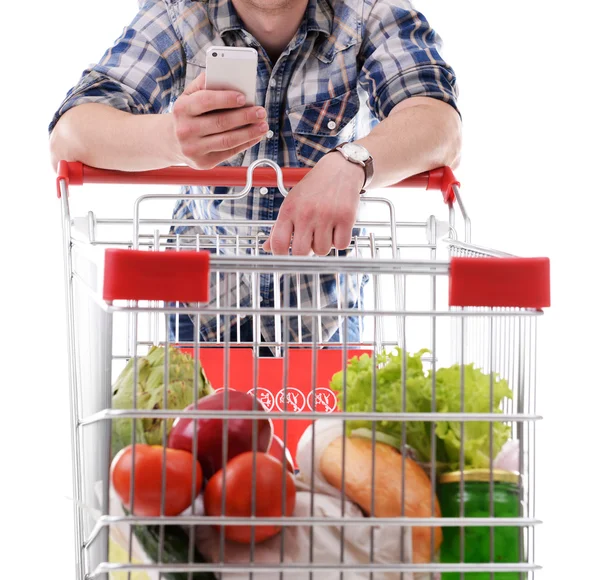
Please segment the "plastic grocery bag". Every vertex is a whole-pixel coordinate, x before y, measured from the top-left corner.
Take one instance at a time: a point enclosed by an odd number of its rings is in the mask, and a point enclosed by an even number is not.
[[[253,560],[255,564],[275,565],[280,563],[283,542],[283,563],[308,564],[310,555],[310,526],[288,526],[282,539],[280,534],[255,546]],[[313,551],[312,558],[313,563],[331,565],[332,570],[311,572],[313,580],[339,580],[340,571],[334,567],[341,562],[340,546],[342,539],[340,525],[313,525],[312,540]],[[412,554],[411,534],[402,534],[402,526],[386,527],[375,526],[373,530],[374,560],[375,564],[397,563],[402,541],[404,542],[404,553]],[[340,517],[343,502],[340,498],[322,493],[310,494],[310,488],[297,480],[296,506],[294,516],[309,517],[311,513],[311,494],[314,517]],[[348,525],[344,529],[344,565],[364,565],[370,563],[371,526]],[[219,531],[203,526],[196,531],[196,546],[206,559],[218,563],[221,553]],[[224,560],[230,564],[242,564],[251,562],[250,546],[225,541]],[[354,580],[398,580],[398,572],[365,572],[346,572],[343,577]],[[364,517],[359,508],[346,500],[344,508],[344,517],[353,518]],[[308,580],[309,572],[291,571],[281,574],[285,580]],[[223,580],[248,580],[248,569],[239,572],[222,574]],[[260,572],[260,580],[280,580],[280,572],[267,573]],[[416,580],[412,574],[404,572],[404,580]],[[197,502],[197,512],[202,509],[201,503]]]

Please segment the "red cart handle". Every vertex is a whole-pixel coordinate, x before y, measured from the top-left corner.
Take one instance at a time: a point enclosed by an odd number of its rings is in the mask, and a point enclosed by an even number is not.
[[[236,187],[246,186],[247,180],[247,167],[219,167],[209,170],[197,170],[187,167],[172,167],[156,170],[133,172],[99,169],[76,162],[59,161],[57,176],[57,187],[58,197],[61,198],[60,182],[65,181],[67,185],[81,185],[85,183],[104,184],[169,185],[202,185]],[[442,191],[445,202],[449,204],[455,201],[453,186],[461,186],[449,167],[444,167],[416,175],[389,187],[394,188],[410,188]],[[276,173],[269,168],[256,168],[253,174],[253,186],[277,187]],[[293,188],[308,172],[310,168],[282,168],[284,186]]]

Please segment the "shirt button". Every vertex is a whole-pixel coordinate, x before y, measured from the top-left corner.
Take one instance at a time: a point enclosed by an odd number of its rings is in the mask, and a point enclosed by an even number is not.
[[[269,84],[271,88],[275,88],[277,86],[277,82],[275,78],[271,78]]]
[[[336,124],[334,121],[329,121],[327,125],[328,129],[333,130],[335,129],[337,125]]]
[[[266,133],[266,137],[269,139],[271,139],[273,137],[274,133],[272,130],[270,130]]]
[[[268,192],[268,188],[266,187],[261,187],[259,191],[260,194],[262,195],[266,195]]]

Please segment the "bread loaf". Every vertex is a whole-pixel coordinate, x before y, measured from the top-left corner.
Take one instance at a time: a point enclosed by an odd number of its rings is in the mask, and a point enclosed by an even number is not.
[[[372,440],[346,437],[344,489],[347,498],[362,508],[367,514],[382,517],[440,517],[441,514],[437,497],[432,511],[432,489],[429,477],[419,465],[408,457],[403,460],[401,453],[390,446],[379,442],[375,443],[375,499],[373,507],[372,502],[373,479],[372,474]],[[339,437],[329,444],[321,457],[319,468],[327,483],[342,491],[342,445],[343,437]],[[428,563],[432,561],[431,543],[432,527],[412,527],[413,563]],[[442,532],[440,527],[434,527],[433,531],[434,537],[434,555],[438,550],[442,541]],[[405,473],[404,496],[402,492],[403,462]],[[404,513],[401,509],[404,500]]]

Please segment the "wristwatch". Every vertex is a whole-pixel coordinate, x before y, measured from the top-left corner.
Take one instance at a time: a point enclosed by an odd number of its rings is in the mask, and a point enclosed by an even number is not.
[[[362,166],[365,173],[365,178],[360,194],[365,193],[366,189],[372,180],[374,172],[374,165],[372,157],[366,148],[361,145],[355,143],[345,142],[332,149],[329,153],[337,151],[343,155],[347,161]]]

